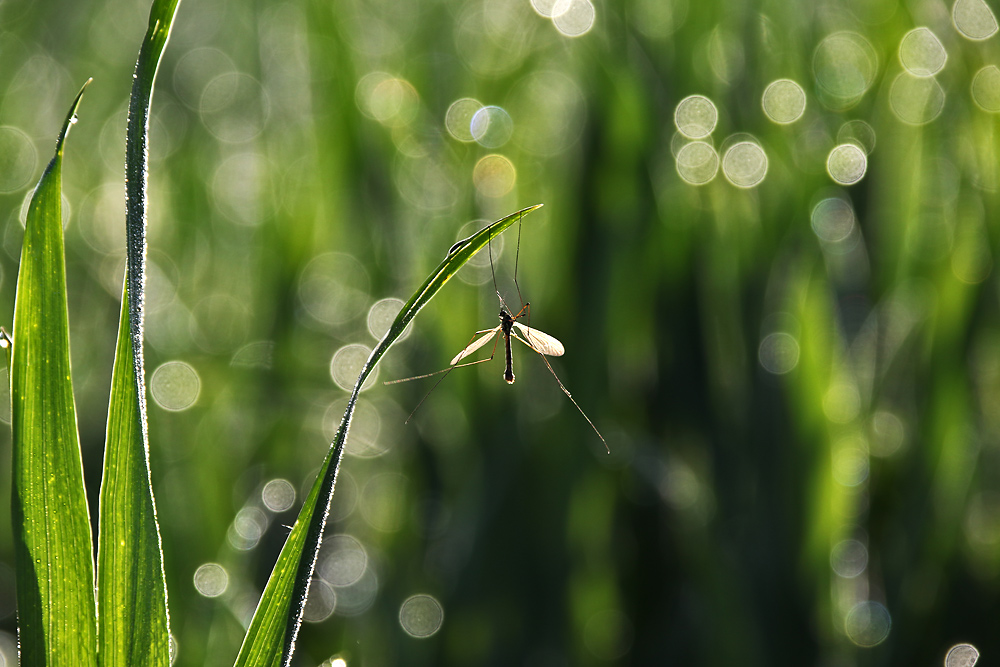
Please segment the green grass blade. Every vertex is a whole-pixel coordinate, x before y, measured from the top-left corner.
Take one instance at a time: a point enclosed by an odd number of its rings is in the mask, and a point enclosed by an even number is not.
[[[179,0],[155,0],[151,9],[148,30],[139,52],[131,94],[126,142],[127,263],[117,347],[113,373],[100,504],[98,563],[99,659],[104,666],[169,665],[169,623],[159,530],[150,480],[142,340],[144,283],[146,240],[147,147],[150,103],[156,74]]]
[[[56,151],[33,194],[27,216],[18,277],[13,330],[14,345],[11,364],[13,497],[12,508],[14,535],[21,665],[96,665],[96,616],[94,602],[94,566],[91,533],[71,377],[61,198],[61,171],[64,142],[83,93],[82,88],[71,108],[57,142]]]
[[[403,307],[386,334],[370,355],[358,378],[340,425],[317,477],[279,556],[248,630],[236,662],[237,667],[290,665],[296,636],[302,619],[309,582],[313,573],[343,451],[357,399],[363,384],[378,362],[414,317],[438,292],[455,273],[490,241],[528,213],[540,208],[540,204],[515,212],[490,225],[471,237],[455,245],[441,263],[415,292]]]

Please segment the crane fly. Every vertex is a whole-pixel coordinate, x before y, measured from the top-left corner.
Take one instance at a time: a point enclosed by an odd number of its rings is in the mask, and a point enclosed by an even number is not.
[[[505,364],[503,378],[509,385],[515,383],[511,338],[518,340],[539,355],[563,392],[592,428],[610,454],[608,444],[597,428],[572,396],[555,372],[547,358],[549,356],[561,356],[566,352],[563,344],[554,337],[519,321],[530,319],[530,303],[523,301],[517,281],[517,271],[521,229],[519,220],[517,249],[515,260],[514,282],[523,306],[514,316],[496,287],[496,279],[492,256],[491,237],[489,242],[490,264],[495,290],[500,305],[498,325],[490,329],[485,329],[475,332],[467,345],[451,361],[448,367],[431,373],[385,382],[386,385],[431,377],[438,375],[442,376],[424,396],[407,419],[407,424],[425,400],[453,369],[493,361],[500,339],[504,341]],[[462,361],[491,342],[493,346],[489,358],[464,362]],[[467,239],[455,243],[449,250],[450,254],[466,243]]]

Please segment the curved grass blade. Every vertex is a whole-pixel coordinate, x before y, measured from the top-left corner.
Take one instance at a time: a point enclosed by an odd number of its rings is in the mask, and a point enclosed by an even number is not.
[[[97,665],[92,541],[71,377],[61,198],[61,172],[64,143],[84,91],[85,83],[71,108],[58,139],[55,154],[38,183],[29,205],[18,274],[13,331],[15,343],[11,361],[13,501],[12,506],[15,550],[20,656],[21,665]]]
[[[100,522],[97,571],[99,620],[98,637],[100,663],[106,666],[169,665],[169,626],[160,537],[150,478],[142,339],[146,236],[148,125],[153,86],[162,53],[168,38],[179,0],[154,0],[150,13],[148,29],[139,51],[130,99],[126,141],[126,205],[127,262],[117,346],[113,372],[100,503]]]
[[[405,304],[387,332],[368,358],[356,383],[340,425],[317,477],[279,556],[254,615],[235,664],[239,667],[289,665],[303,614],[309,582],[312,577],[343,451],[357,399],[363,384],[380,359],[401,334],[407,325],[455,273],[490,241],[526,214],[540,208],[540,204],[520,210],[497,221],[465,240],[455,244],[442,262],[430,275]]]

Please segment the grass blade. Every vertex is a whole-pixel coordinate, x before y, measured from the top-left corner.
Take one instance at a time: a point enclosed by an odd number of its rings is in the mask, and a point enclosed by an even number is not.
[[[71,377],[61,198],[61,172],[64,143],[83,94],[82,88],[71,108],[58,139],[55,154],[39,181],[29,206],[19,268],[13,330],[14,346],[11,364],[13,501],[12,508],[14,532],[20,655],[22,665],[96,665],[96,616],[94,602],[94,569],[91,533]]]
[[[378,362],[413,318],[437,293],[456,272],[490,241],[526,214],[540,208],[540,204],[515,212],[490,225],[464,241],[455,244],[442,262],[415,292],[403,307],[386,334],[369,356],[356,383],[343,418],[318,475],[279,556],[257,608],[235,664],[239,667],[289,665],[305,605],[309,582],[312,577],[343,451],[357,399],[363,384]]]
[[[100,523],[98,557],[99,658],[104,666],[169,665],[169,626],[159,530],[150,479],[142,338],[146,243],[147,151],[149,116],[154,80],[179,0],[154,0],[144,41],[140,48],[130,100],[126,142],[126,203],[127,263],[120,322],[112,381],[100,505]]]

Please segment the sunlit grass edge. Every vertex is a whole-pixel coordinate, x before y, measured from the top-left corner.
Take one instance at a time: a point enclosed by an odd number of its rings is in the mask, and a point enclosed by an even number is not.
[[[130,97],[125,149],[127,262],[110,396],[100,501],[97,567],[97,600],[100,622],[98,629],[99,657],[102,665],[144,665],[166,667],[170,664],[169,621],[161,542],[150,475],[142,341],[147,212],[148,138],[151,98],[158,68],[173,22],[179,0],[154,0],[150,11],[148,27],[137,58]]]
[[[58,664],[69,655],[77,665],[97,665],[97,656],[92,539],[71,374],[66,278],[62,216],[62,163],[64,143],[89,80],[82,87],[71,106],[57,140],[55,152],[32,195],[26,219],[15,297],[11,367],[12,431],[12,512],[18,616],[19,661],[24,665]]]

